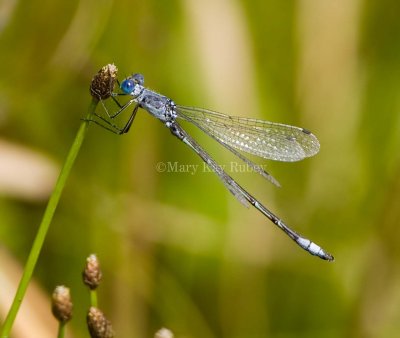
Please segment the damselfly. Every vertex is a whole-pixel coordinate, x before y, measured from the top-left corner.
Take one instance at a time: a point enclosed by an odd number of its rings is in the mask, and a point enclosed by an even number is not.
[[[144,87],[144,77],[140,74],[135,74],[124,79],[120,85],[120,93],[112,93],[111,97],[120,108],[114,113],[110,113],[102,101],[107,115],[104,117],[98,114],[93,115],[92,121],[117,134],[123,134],[128,132],[140,107],[161,121],[171,132],[175,136],[191,148],[216,174],[229,191],[245,206],[251,205],[269,219],[302,248],[311,254],[332,262],[334,257],[316,244],[293,230],[241,186],[229,175],[222,168],[180,125],[179,119],[187,121],[196,126],[239,158],[255,171],[276,185],[280,185],[273,177],[262,168],[243,155],[240,151],[268,159],[287,162],[298,161],[316,154],[319,150],[319,141],[309,130],[288,125],[249,118],[235,117],[204,109],[177,105],[169,98]],[[112,121],[131,105],[135,106],[125,125],[121,128]],[[123,106],[118,100],[118,96],[128,96],[129,100]]]

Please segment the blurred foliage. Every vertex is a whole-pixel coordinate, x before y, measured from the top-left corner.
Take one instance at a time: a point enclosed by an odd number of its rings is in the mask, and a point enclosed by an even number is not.
[[[0,120],[1,140],[45,157],[60,167],[90,101],[89,86],[92,77],[102,66],[113,61],[119,68],[120,79],[133,72],[143,73],[148,86],[184,105],[195,105],[236,115],[251,116],[305,127],[313,131],[321,141],[321,151],[316,157],[297,163],[268,163],[268,170],[283,184],[279,190],[249,172],[231,174],[294,228],[334,254],[335,263],[322,262],[299,249],[255,210],[242,207],[224,188],[213,174],[204,171],[199,159],[147,113],[140,111],[129,134],[119,137],[93,125],[88,134],[57,211],[33,279],[50,295],[55,285],[64,284],[71,289],[75,313],[69,329],[70,337],[87,337],[84,319],[90,299],[80,279],[86,256],[94,251],[102,261],[104,280],[99,290],[99,303],[119,337],[151,337],[157,329],[165,325],[179,337],[396,337],[400,329],[400,208],[400,39],[399,3],[391,1],[237,1],[231,0],[195,1],[136,1],[88,0],[59,2],[3,0],[0,4]],[[43,182],[32,180],[38,191],[37,198],[0,188],[1,245],[23,265],[48,199],[40,193]],[[236,160],[205,136],[189,127],[194,136],[224,165]],[[198,173],[156,172],[158,163],[198,164]],[[6,182],[21,182],[20,171],[6,171],[8,163],[0,147],[0,170]],[[30,177],[31,167],[25,156],[18,157],[24,176]]]

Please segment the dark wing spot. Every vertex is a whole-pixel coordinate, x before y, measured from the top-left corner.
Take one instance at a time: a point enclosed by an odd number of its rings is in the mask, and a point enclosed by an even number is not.
[[[310,131],[306,129],[302,128],[302,132],[308,135],[311,134],[311,131]]]

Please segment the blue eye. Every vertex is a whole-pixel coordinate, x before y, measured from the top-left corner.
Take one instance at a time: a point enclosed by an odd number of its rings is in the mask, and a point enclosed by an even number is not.
[[[131,94],[134,89],[135,85],[134,81],[130,79],[127,79],[123,81],[120,86],[121,90],[126,94]]]

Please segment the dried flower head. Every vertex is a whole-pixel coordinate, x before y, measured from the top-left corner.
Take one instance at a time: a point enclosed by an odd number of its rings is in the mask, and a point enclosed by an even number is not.
[[[104,315],[100,310],[94,307],[91,307],[87,315],[87,323],[90,335],[93,338],[114,338],[114,332],[110,322]]]
[[[70,291],[68,287],[62,286],[57,286],[54,291],[52,295],[52,312],[56,319],[63,323],[64,323],[70,320],[72,316],[72,311],[73,305],[71,300]]]
[[[118,70],[114,64],[108,64],[100,69],[98,73],[93,77],[90,88],[90,92],[93,97],[99,100],[102,99],[106,99],[111,96],[111,94],[113,91],[115,82],[117,78],[117,74]]]
[[[99,285],[102,277],[102,273],[100,267],[100,263],[96,255],[95,254],[91,254],[86,260],[86,265],[82,275],[84,283],[92,290],[96,289]]]
[[[157,338],[172,338],[174,337],[173,332],[166,328],[161,328],[161,329],[157,331],[154,337]]]

